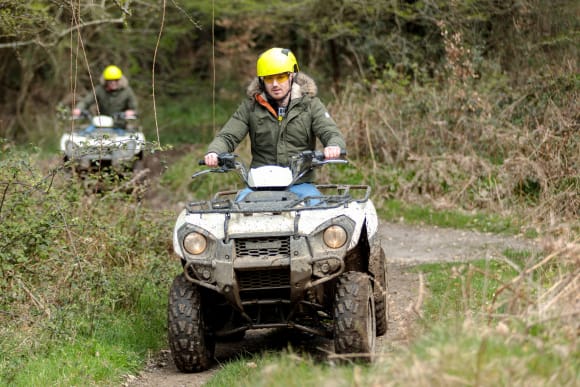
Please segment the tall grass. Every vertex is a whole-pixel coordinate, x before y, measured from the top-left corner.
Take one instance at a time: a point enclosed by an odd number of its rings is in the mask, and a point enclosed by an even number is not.
[[[406,202],[433,206],[437,208],[461,208],[468,211],[483,210],[505,215],[514,214],[531,222],[536,221],[553,226],[566,222],[575,223],[580,216],[580,143],[578,113],[580,109],[580,80],[576,66],[570,63],[531,76],[526,83],[516,83],[489,60],[475,67],[473,56],[462,44],[461,35],[446,33],[446,27],[442,26],[447,61],[438,78],[422,73],[409,74],[388,69],[368,81],[364,86],[359,83],[346,84],[344,91],[330,107],[336,120],[345,131],[350,157],[358,158],[371,169],[368,178],[389,183],[377,187],[385,198],[395,198]]]
[[[65,179],[60,166],[53,168],[39,168],[38,154],[32,150],[20,150],[4,143],[0,160],[0,291],[2,295],[0,302],[0,381],[14,385],[67,385],[90,384],[113,378],[122,371],[134,370],[142,364],[147,348],[154,349],[164,345],[166,290],[179,265],[172,259],[171,238],[173,215],[147,209],[140,205],[134,196],[112,191],[101,195],[86,196],[80,181]]]
[[[577,302],[578,286],[580,279],[580,249],[576,243],[562,246],[546,245],[542,254],[534,255],[528,252],[504,251],[504,257],[496,261],[478,261],[468,264],[426,265],[415,268],[425,276],[427,287],[418,290],[418,297],[425,300],[419,322],[420,331],[424,333],[407,349],[394,359],[385,359],[386,369],[381,362],[372,370],[368,383],[382,385],[559,385],[577,385],[580,362],[577,330],[580,311]],[[389,372],[395,372],[394,381]]]

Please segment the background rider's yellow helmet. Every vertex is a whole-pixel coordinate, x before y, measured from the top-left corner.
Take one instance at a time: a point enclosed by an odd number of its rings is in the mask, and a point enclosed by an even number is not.
[[[281,48],[272,48],[259,55],[257,62],[257,76],[260,77],[289,72],[299,72],[297,61],[295,56],[289,49]]]
[[[117,80],[121,79],[123,75],[122,72],[120,68],[114,65],[108,65],[103,72],[103,77],[106,81]]]

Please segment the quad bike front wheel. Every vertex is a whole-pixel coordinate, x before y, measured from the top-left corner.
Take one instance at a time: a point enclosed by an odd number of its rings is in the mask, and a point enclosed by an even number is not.
[[[183,372],[198,372],[206,370],[210,367],[215,349],[215,340],[205,323],[202,298],[198,287],[186,280],[184,274],[180,274],[174,280],[170,289],[168,312],[168,340],[176,367]]]
[[[367,274],[358,272],[345,272],[338,279],[335,296],[334,311],[334,341],[336,354],[360,354],[369,356],[374,353],[376,337],[376,322],[374,298],[370,277]]]

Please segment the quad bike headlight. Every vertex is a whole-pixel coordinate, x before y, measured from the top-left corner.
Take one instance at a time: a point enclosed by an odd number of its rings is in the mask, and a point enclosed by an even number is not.
[[[66,141],[65,146],[65,153],[70,156],[71,155],[73,155],[76,150],[77,146],[73,141],[69,140],[70,141]]]
[[[346,243],[347,239],[347,234],[345,230],[340,226],[336,225],[332,225],[325,230],[323,234],[323,239],[325,244],[329,247],[335,249],[342,247]]]
[[[202,253],[206,250],[207,244],[207,240],[205,236],[201,234],[196,232],[188,233],[184,238],[183,243],[185,250],[189,253],[193,255],[198,255]]]

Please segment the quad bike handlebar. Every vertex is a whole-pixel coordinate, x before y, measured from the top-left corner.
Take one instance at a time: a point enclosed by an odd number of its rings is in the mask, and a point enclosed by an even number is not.
[[[110,115],[115,121],[122,120],[134,120],[138,119],[137,114],[131,115],[126,115],[125,112],[116,112]],[[82,110],[80,114],[78,115],[72,115],[70,119],[75,120],[84,119],[91,120],[94,116],[89,110]]]
[[[322,162],[327,163],[337,162],[343,164],[347,161],[343,159],[332,159],[326,160],[323,152],[316,150],[313,151],[309,150],[300,153],[291,157],[292,162],[301,162],[309,161],[315,164],[318,164]],[[231,153],[223,153],[218,155],[218,167],[225,167],[229,169],[236,169],[235,159],[239,156]],[[206,165],[204,159],[198,161],[198,165],[202,166]],[[340,154],[342,157],[346,156],[346,151],[342,149]]]
[[[303,151],[291,157],[289,167],[292,172],[293,179],[290,185],[294,184],[309,172],[326,164],[346,164],[349,162],[344,159],[325,159],[324,153],[317,150]],[[192,175],[192,179],[208,173],[224,173],[234,171],[238,171],[246,184],[248,183],[248,176],[249,168],[243,163],[235,159],[239,156],[231,153],[223,153],[218,155],[218,167],[198,172]],[[204,160],[199,160],[197,165],[206,165]],[[342,149],[340,154],[342,157],[346,156],[346,151]]]

